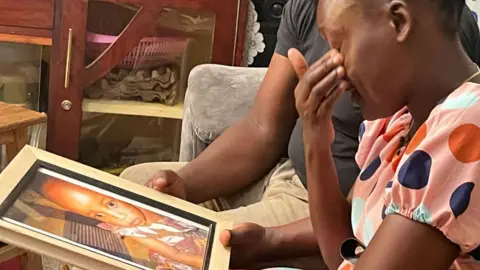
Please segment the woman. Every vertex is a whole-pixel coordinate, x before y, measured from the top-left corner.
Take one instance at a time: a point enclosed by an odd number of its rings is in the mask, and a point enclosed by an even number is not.
[[[354,269],[474,269],[479,266],[480,224],[480,191],[476,186],[480,172],[480,71],[463,50],[458,38],[458,27],[465,0],[320,0],[317,18],[319,29],[333,49],[309,68],[299,51],[293,49],[288,53],[292,64],[301,79],[295,91],[297,109],[304,123],[304,136],[310,210],[314,231],[324,259],[329,268]],[[351,93],[352,101],[359,104],[366,120],[361,129],[361,139],[356,159],[362,170],[354,186],[351,205],[341,194],[330,150],[334,135],[331,120],[332,105],[345,89]],[[367,246],[362,254],[355,253],[356,244]],[[344,241],[354,236],[356,240],[351,250],[351,241]]]

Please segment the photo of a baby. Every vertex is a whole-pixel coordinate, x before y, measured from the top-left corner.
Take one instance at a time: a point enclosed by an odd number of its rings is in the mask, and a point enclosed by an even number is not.
[[[102,254],[129,264],[140,269],[169,270],[201,270],[204,264],[209,236],[209,227],[132,200],[44,168],[39,168],[34,178],[3,217],[4,220]]]

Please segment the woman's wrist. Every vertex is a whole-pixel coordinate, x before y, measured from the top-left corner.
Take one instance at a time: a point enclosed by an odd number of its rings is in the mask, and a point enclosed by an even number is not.
[[[313,165],[317,163],[319,159],[332,157],[331,146],[331,144],[328,145],[319,143],[305,143],[304,146],[305,147],[305,151],[306,163],[313,162]]]

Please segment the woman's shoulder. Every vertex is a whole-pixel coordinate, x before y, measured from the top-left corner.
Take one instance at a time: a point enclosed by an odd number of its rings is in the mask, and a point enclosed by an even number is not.
[[[480,260],[479,256],[471,254],[473,250],[480,250],[480,224],[478,220],[480,209],[477,205],[480,198],[479,180],[480,167],[480,84],[468,83],[461,86],[435,107],[427,120],[419,129],[402,154],[393,182],[386,190],[386,214],[398,214],[410,219],[436,227],[452,242],[458,245],[468,261],[468,253]]]
[[[440,101],[438,105],[434,109],[431,113],[429,118],[441,118],[446,117],[451,119],[449,120],[462,120],[460,119],[470,118],[473,114],[477,114],[480,109],[480,84],[467,82],[463,84],[457,89],[444,99]]]

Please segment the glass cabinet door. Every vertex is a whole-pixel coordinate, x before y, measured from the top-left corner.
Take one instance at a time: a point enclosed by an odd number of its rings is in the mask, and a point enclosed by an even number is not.
[[[159,161],[178,161],[183,104],[189,72],[197,65],[211,61],[215,21],[215,14],[206,10],[164,7],[146,27],[145,36],[141,37],[136,45],[117,63],[113,63],[107,73],[83,89],[82,117],[79,160],[83,163],[118,175],[124,168],[139,163]],[[140,8],[139,6],[104,2],[90,1],[88,8],[87,33],[85,51],[85,63],[87,67],[95,64],[115,41],[120,42],[123,33],[130,25]]]
[[[215,0],[146,0],[124,1],[132,4],[126,4],[119,0],[55,0],[55,22],[53,37],[50,79],[47,150],[65,157],[116,173],[126,166],[147,161],[178,160],[181,119],[183,115],[183,101],[187,87],[188,74],[197,64],[208,63],[241,66],[248,0],[219,1]]]
[[[0,42],[0,101],[13,104],[17,104],[30,109],[39,110],[40,81],[42,58],[42,46],[18,43]]]
[[[46,78],[46,69],[42,70],[42,66],[45,67],[43,46],[37,45],[33,45],[20,43],[0,42],[0,101],[5,103],[16,104],[32,110],[43,111],[46,103],[46,99],[47,89],[45,88]],[[43,124],[29,127],[29,142],[36,147],[45,148],[46,128]],[[2,145],[2,154],[0,154],[0,169],[6,165],[5,153]]]

